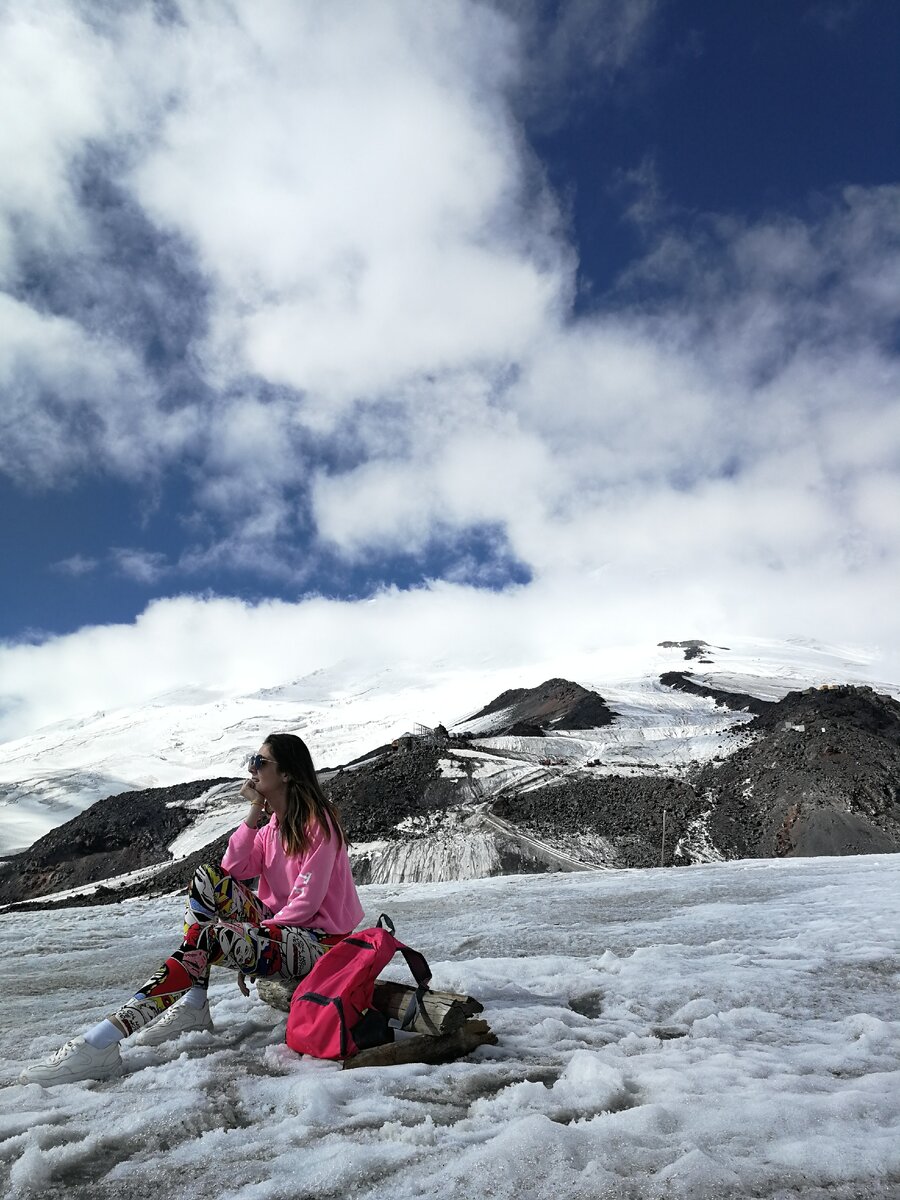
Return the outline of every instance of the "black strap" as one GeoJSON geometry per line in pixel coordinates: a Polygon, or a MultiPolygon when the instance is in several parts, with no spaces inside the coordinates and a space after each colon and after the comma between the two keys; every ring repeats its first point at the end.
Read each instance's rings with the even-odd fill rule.
{"type": "Polygon", "coordinates": [[[426,959],[421,953],[403,944],[400,949],[418,985],[422,988],[427,988],[432,978],[432,973],[426,959]]]}
{"type": "MultiPolygon", "coordinates": [[[[399,948],[418,986],[408,1004],[401,1021],[401,1029],[407,1030],[415,1020],[417,1013],[421,1015],[423,1021],[435,1036],[440,1032],[424,1008],[422,1001],[424,994],[428,991],[432,975],[428,962],[422,953],[402,944],[399,948]]],[[[386,914],[381,914],[377,923],[378,927],[385,929],[395,937],[395,925],[386,914]]]]}
{"type": "Polygon", "coordinates": [[[429,989],[423,985],[419,985],[410,999],[401,1021],[401,1030],[409,1030],[415,1022],[417,1014],[419,1014],[433,1036],[439,1036],[440,1031],[427,1012],[422,1002],[424,995],[429,989]]]}

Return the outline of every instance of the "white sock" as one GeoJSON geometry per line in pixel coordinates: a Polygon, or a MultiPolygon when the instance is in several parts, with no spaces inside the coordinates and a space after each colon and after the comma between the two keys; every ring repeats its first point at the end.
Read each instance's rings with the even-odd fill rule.
{"type": "Polygon", "coordinates": [[[96,1048],[103,1049],[123,1040],[126,1035],[112,1022],[108,1019],[104,1019],[84,1034],[84,1041],[96,1048]]]}
{"type": "Polygon", "coordinates": [[[207,989],[198,985],[194,985],[183,997],[183,1003],[192,1008],[200,1009],[206,1006],[208,1002],[208,996],[207,989]]]}

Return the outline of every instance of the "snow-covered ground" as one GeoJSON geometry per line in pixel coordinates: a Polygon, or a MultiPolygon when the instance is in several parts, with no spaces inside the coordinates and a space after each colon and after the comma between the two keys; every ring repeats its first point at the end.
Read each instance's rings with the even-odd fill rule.
{"type": "Polygon", "coordinates": [[[514,670],[488,663],[478,670],[458,670],[451,663],[416,662],[397,664],[362,678],[347,664],[252,694],[226,694],[191,688],[167,694],[142,707],[79,716],[3,745],[0,760],[0,854],[20,849],[99,799],[119,791],[239,774],[245,759],[271,730],[295,731],[309,743],[318,766],[345,764],[417,724],[453,726],[506,689],[533,686],[560,674],[602,693],[619,716],[614,724],[598,730],[536,739],[500,738],[487,743],[503,753],[533,761],[537,756],[579,765],[600,760],[597,771],[662,770],[676,771],[691,759],[705,760],[722,749],[723,736],[745,719],[706,700],[661,687],[657,677],[666,670],[692,670],[701,682],[776,699],[792,688],[831,682],[868,683],[900,697],[900,686],[880,682],[883,663],[876,653],[858,649],[744,639],[709,651],[713,663],[685,662],[682,650],[643,646],[593,650],[577,657],[523,664],[514,670]]]}
{"type": "Polygon", "coordinates": [[[240,796],[237,782],[215,785],[193,800],[182,803],[177,806],[196,814],[195,822],[180,833],[167,848],[173,859],[181,859],[206,846],[225,834],[233,831],[246,814],[247,802],[240,796]]]}
{"type": "Polygon", "coordinates": [[[389,911],[401,936],[430,956],[437,987],[476,994],[501,1041],[456,1064],[341,1071],[333,1064],[298,1058],[283,1046],[284,1018],[254,999],[245,1001],[227,972],[213,977],[215,1035],[193,1034],[159,1050],[125,1046],[123,1078],[46,1090],[14,1083],[20,1067],[107,1012],[146,977],[178,936],[179,899],[0,917],[0,969],[3,991],[0,1090],[0,1184],[4,1195],[52,1200],[225,1197],[229,1200],[504,1198],[691,1200],[762,1197],[772,1200],[883,1200],[900,1195],[900,855],[746,862],[667,870],[502,878],[463,883],[370,886],[362,891],[368,917],[389,911]]]}

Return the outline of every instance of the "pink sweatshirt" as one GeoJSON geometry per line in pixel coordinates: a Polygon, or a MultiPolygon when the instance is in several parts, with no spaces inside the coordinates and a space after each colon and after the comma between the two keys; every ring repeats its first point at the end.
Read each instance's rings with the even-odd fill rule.
{"type": "Polygon", "coordinates": [[[363,912],[352,876],[346,847],[341,844],[335,832],[327,839],[320,826],[315,825],[307,852],[300,857],[285,855],[276,816],[266,825],[254,830],[242,822],[232,835],[222,861],[222,868],[240,881],[259,876],[258,897],[273,910],[272,923],[321,930],[327,933],[341,934],[351,932],[362,918],[363,912]]]}

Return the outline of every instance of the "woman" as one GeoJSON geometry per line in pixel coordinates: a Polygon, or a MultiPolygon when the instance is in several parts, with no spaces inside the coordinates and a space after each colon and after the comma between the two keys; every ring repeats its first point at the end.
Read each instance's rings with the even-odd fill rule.
{"type": "Polygon", "coordinates": [[[321,790],[308,749],[299,736],[272,733],[249,761],[250,777],[240,790],[251,806],[243,822],[232,835],[220,869],[206,864],[198,869],[190,887],[182,945],[124,1006],[46,1059],[24,1070],[20,1080],[49,1086],[78,1080],[107,1078],[121,1071],[119,1042],[135,1033],[140,1044],[156,1045],[187,1031],[212,1031],[207,995],[210,965],[223,965],[248,975],[288,978],[306,975],[322,953],[357,925],[364,914],[352,878],[344,833],[335,808],[321,790]],[[240,880],[259,878],[256,894],[240,880]]]}

